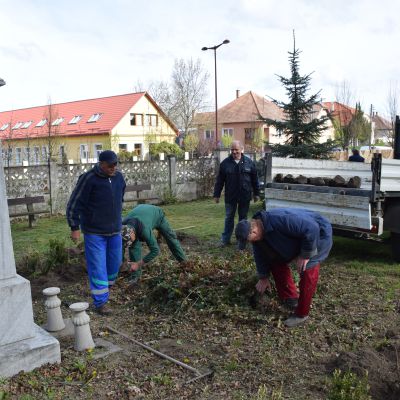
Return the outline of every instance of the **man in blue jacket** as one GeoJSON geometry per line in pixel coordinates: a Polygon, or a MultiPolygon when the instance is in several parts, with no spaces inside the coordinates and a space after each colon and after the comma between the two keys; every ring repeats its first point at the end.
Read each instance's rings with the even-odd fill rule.
{"type": "Polygon", "coordinates": [[[352,155],[350,156],[348,161],[355,162],[365,162],[365,160],[360,154],[358,149],[352,149],[352,155]]]}
{"type": "Polygon", "coordinates": [[[251,242],[259,280],[256,286],[257,292],[264,293],[266,289],[270,289],[269,275],[272,273],[279,298],[290,308],[294,309],[294,313],[284,322],[287,327],[293,327],[307,321],[313,296],[316,290],[319,274],[320,262],[328,257],[332,244],[332,228],[329,221],[317,213],[309,210],[290,208],[278,208],[268,211],[260,211],[256,213],[251,221],[243,220],[238,223],[235,232],[240,248],[244,249],[247,241],[251,242]],[[296,263],[297,270],[300,276],[299,295],[293,279],[289,265],[292,261],[296,263]]]}
{"type": "Polygon", "coordinates": [[[122,240],[121,236],[122,220],[121,216],[123,199],[126,185],[123,176],[117,169],[118,157],[112,150],[106,150],[99,154],[99,163],[89,171],[80,176],[67,205],[66,213],[68,224],[71,229],[71,239],[76,243],[80,238],[80,230],[84,233],[85,253],[90,288],[95,311],[102,315],[108,315],[113,313],[107,303],[109,298],[109,289],[115,282],[122,259],[122,240]]]}
{"type": "Polygon", "coordinates": [[[215,184],[213,197],[217,204],[219,201],[223,187],[225,186],[225,223],[220,245],[222,247],[230,244],[230,240],[234,227],[234,220],[237,209],[239,221],[247,218],[250,203],[252,196],[255,202],[259,200],[259,183],[257,173],[254,162],[249,158],[242,154],[243,149],[240,142],[235,140],[231,145],[231,155],[221,162],[217,179],[215,184]]]}

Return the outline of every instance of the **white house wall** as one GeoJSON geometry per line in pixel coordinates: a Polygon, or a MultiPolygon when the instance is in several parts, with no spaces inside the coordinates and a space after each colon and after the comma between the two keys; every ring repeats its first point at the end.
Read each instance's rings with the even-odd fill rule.
{"type": "Polygon", "coordinates": [[[157,138],[157,142],[164,141],[174,143],[176,137],[176,133],[168,122],[161,116],[156,107],[144,96],[143,96],[115,126],[111,132],[111,137],[112,147],[114,151],[119,151],[119,144],[127,144],[127,151],[134,151],[134,144],[141,144],[142,148],[143,156],[146,156],[148,152],[148,147],[145,139],[147,134],[156,134],[157,138]],[[145,126],[144,116],[147,114],[156,114],[158,122],[157,126],[145,126]],[[137,126],[131,125],[131,114],[142,114],[143,116],[143,125],[137,126]]]}

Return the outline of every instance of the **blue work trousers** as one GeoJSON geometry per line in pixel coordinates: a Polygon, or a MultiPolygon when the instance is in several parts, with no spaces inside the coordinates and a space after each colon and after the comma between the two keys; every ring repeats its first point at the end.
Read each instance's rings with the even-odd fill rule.
{"type": "Polygon", "coordinates": [[[243,219],[247,219],[248,212],[250,203],[249,201],[244,201],[246,202],[225,203],[225,214],[226,212],[225,219],[224,231],[221,237],[221,241],[226,244],[230,243],[230,240],[233,232],[234,226],[234,220],[237,209],[238,211],[239,221],[243,219]]]}
{"type": "Polygon", "coordinates": [[[105,236],[93,234],[84,234],[85,249],[85,253],[90,289],[93,301],[95,307],[100,307],[108,301],[109,295],[109,288],[115,283],[122,260],[122,239],[120,234],[116,234],[111,236],[105,236]]]}

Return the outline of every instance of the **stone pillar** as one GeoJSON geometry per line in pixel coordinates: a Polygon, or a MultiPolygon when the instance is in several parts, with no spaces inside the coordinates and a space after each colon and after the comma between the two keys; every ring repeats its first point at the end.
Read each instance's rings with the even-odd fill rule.
{"type": "Polygon", "coordinates": [[[61,330],[65,328],[65,323],[64,323],[60,307],[61,305],[61,300],[56,296],[60,293],[60,289],[57,287],[51,287],[43,290],[43,294],[46,298],[45,303],[47,314],[47,321],[45,329],[50,332],[56,332],[61,330]]]}
{"type": "Polygon", "coordinates": [[[176,157],[174,156],[168,156],[169,176],[169,186],[171,193],[176,193],[176,157]]]}
{"type": "Polygon", "coordinates": [[[34,324],[30,286],[30,282],[24,278],[16,274],[15,262],[11,234],[6,195],[3,164],[0,144],[0,314],[1,318],[0,329],[0,377],[9,377],[22,370],[29,371],[46,363],[61,362],[59,342],[44,330],[34,324]]]}
{"type": "Polygon", "coordinates": [[[92,337],[89,322],[90,322],[90,318],[86,312],[86,310],[89,306],[89,304],[85,302],[70,304],[70,308],[73,313],[72,319],[74,326],[74,330],[75,340],[74,349],[77,351],[81,351],[95,347],[92,337]]]}

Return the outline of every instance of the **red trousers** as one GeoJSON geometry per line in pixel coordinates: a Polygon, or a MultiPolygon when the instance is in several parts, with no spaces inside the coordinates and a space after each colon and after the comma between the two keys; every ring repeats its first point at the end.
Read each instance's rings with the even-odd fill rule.
{"type": "Polygon", "coordinates": [[[318,281],[320,264],[318,264],[311,268],[306,270],[301,274],[299,286],[299,295],[296,286],[293,280],[290,267],[286,264],[277,264],[272,267],[271,271],[274,279],[277,292],[280,299],[283,300],[290,298],[298,298],[298,305],[294,313],[301,318],[309,314],[312,298],[315,293],[318,281]]]}

